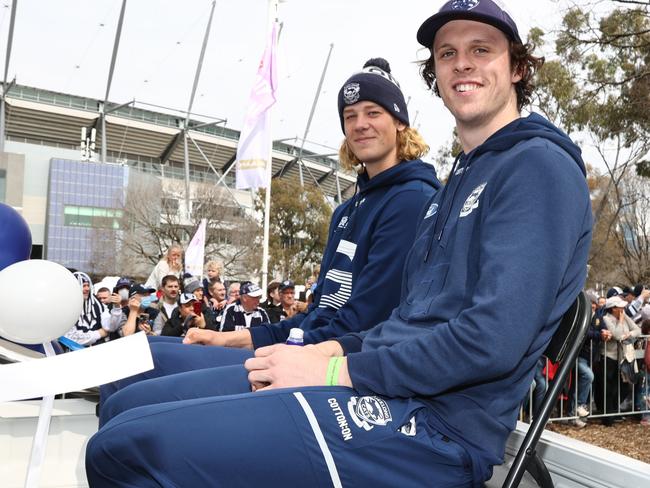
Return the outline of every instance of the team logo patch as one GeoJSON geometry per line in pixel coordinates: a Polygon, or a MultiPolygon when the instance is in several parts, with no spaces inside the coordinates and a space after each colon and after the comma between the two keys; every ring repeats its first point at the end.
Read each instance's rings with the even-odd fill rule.
{"type": "Polygon", "coordinates": [[[437,213],[438,209],[438,204],[436,203],[432,203],[428,209],[424,217],[424,219],[427,219],[431,217],[437,213]]]}
{"type": "Polygon", "coordinates": [[[460,217],[467,217],[476,208],[478,208],[479,201],[478,197],[480,197],[484,190],[487,183],[482,183],[473,190],[470,194],[460,210],[460,217]]]}
{"type": "Polygon", "coordinates": [[[374,425],[385,426],[389,422],[393,420],[387,403],[381,398],[370,396],[363,397],[352,397],[347,405],[352,421],[359,427],[368,431],[372,429],[374,425]]]}
{"type": "Polygon", "coordinates": [[[475,188],[465,201],[461,209],[459,217],[462,218],[467,216],[472,213],[474,209],[478,208],[479,204],[479,197],[483,191],[487,183],[483,183],[475,188]]]}
{"type": "Polygon", "coordinates": [[[451,3],[451,8],[457,10],[471,10],[478,6],[481,0],[456,0],[451,3]]]}
{"type": "Polygon", "coordinates": [[[348,216],[343,216],[337,227],[345,229],[347,226],[348,220],[348,216]]]}
{"type": "Polygon", "coordinates": [[[343,94],[344,100],[347,105],[350,105],[355,103],[359,100],[360,96],[360,87],[359,83],[353,82],[346,85],[343,89],[343,94]]]}

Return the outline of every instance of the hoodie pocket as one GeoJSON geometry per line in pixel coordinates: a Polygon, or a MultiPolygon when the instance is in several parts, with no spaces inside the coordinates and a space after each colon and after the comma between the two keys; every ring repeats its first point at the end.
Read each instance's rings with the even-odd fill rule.
{"type": "Polygon", "coordinates": [[[436,429],[430,419],[430,412],[426,406],[412,412],[412,416],[397,429],[396,434],[402,436],[404,440],[428,451],[432,463],[445,467],[445,478],[438,480],[437,486],[467,486],[471,481],[472,476],[471,467],[471,460],[466,450],[436,429]]]}
{"type": "Polygon", "coordinates": [[[435,298],[444,286],[448,272],[449,267],[449,263],[444,263],[431,266],[423,270],[414,277],[412,286],[406,300],[406,316],[401,317],[405,319],[412,318],[422,318],[427,312],[429,303],[435,298]]]}

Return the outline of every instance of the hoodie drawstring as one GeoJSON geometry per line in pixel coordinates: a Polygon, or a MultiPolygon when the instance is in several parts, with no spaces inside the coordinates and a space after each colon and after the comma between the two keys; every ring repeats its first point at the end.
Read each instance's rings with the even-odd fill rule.
{"type": "Polygon", "coordinates": [[[451,198],[447,198],[447,192],[456,174],[456,168],[460,160],[463,153],[459,153],[454,162],[446,185],[443,190],[440,202],[440,210],[432,231],[429,238],[425,255],[424,262],[427,262],[433,243],[434,238],[440,241],[449,218],[455,197],[458,189],[461,185],[468,165],[466,160],[461,166],[464,170],[461,175],[458,183],[454,188],[451,198]]]}

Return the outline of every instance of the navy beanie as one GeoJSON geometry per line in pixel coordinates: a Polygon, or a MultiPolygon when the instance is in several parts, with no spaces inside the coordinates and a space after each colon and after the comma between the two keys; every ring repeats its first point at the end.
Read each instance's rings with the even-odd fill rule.
{"type": "Polygon", "coordinates": [[[345,82],[338,94],[338,106],[341,128],[345,134],[344,126],[343,111],[345,107],[363,101],[370,101],[376,103],[384,108],[396,119],[409,126],[409,120],[407,106],[399,84],[391,74],[389,63],[384,58],[374,58],[367,61],[361,71],[354,74],[345,82]]]}

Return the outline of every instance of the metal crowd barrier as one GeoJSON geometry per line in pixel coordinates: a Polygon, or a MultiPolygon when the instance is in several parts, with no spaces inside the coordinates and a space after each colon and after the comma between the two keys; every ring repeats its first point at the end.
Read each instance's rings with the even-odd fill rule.
{"type": "MultiPolygon", "coordinates": [[[[640,335],[635,342],[635,352],[638,369],[638,382],[633,384],[623,382],[620,371],[620,360],[606,360],[601,346],[605,343],[589,341],[587,344],[590,351],[589,367],[594,375],[586,405],[589,412],[588,418],[617,418],[633,415],[639,418],[644,415],[650,419],[650,371],[647,371],[643,360],[645,349],[650,343],[650,335],[640,335]]],[[[569,421],[582,418],[576,413],[578,393],[578,359],[564,388],[554,411],[548,421],[569,421]]],[[[536,383],[534,380],[527,396],[521,404],[519,420],[528,423],[534,416],[536,383]]],[[[554,366],[545,358],[541,358],[541,373],[536,370],[536,378],[545,382],[540,398],[547,389],[554,372],[554,366]]]]}

